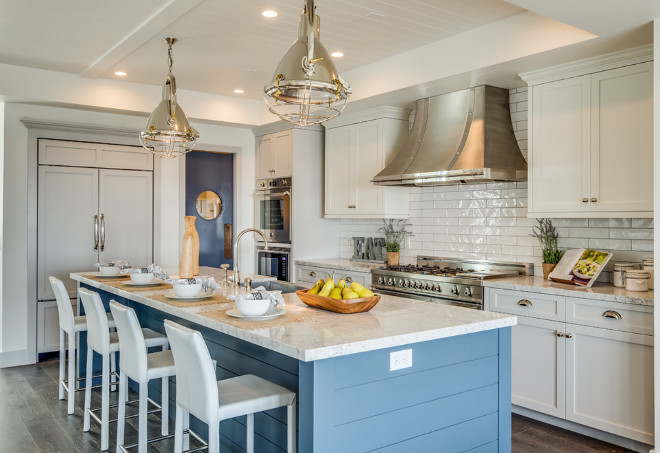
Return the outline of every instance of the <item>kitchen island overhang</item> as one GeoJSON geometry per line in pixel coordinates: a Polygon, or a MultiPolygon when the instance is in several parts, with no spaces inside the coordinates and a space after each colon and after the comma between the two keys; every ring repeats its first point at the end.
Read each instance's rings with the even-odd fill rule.
{"type": "MultiPolygon", "coordinates": [[[[233,308],[233,304],[180,308],[149,297],[164,291],[130,291],[118,285],[111,286],[77,274],[71,274],[80,285],[99,291],[105,304],[114,299],[135,309],[143,326],[163,332],[163,319],[171,319],[201,331],[214,358],[218,360],[218,379],[251,373],[263,377],[297,392],[299,404],[298,442],[300,452],[373,451],[503,451],[510,450],[510,328],[516,321],[515,317],[386,296],[370,312],[350,315],[337,314],[307,307],[293,294],[285,294],[287,314],[278,324],[218,319],[217,312],[233,308]],[[410,350],[412,366],[391,371],[391,352],[410,350]],[[204,315],[215,311],[215,317],[204,315]]],[[[286,451],[286,413],[275,410],[255,416],[257,451],[286,451]]],[[[244,446],[245,420],[240,418],[222,423],[220,427],[224,451],[240,451],[244,446]]],[[[160,397],[159,387],[154,385],[149,391],[156,400],[160,397]]],[[[175,395],[173,378],[170,396],[175,395]]]]}

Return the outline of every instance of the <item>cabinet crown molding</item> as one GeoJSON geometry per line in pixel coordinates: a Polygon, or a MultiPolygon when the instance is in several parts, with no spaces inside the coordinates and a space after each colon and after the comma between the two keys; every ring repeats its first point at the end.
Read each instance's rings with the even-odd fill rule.
{"type": "Polygon", "coordinates": [[[307,126],[308,127],[294,125],[285,121],[281,120],[275,122],[262,125],[252,128],[252,131],[255,137],[260,137],[268,134],[280,132],[288,130],[299,130],[312,131],[323,132],[324,130],[323,126],[319,125],[307,126]]]}
{"type": "Polygon", "coordinates": [[[653,45],[646,45],[593,57],[588,58],[564,64],[519,74],[520,77],[530,86],[546,83],[553,81],[585,75],[625,66],[638,64],[653,60],[653,45]]]}
{"type": "Polygon", "coordinates": [[[330,129],[357,123],[380,119],[386,118],[404,121],[408,121],[411,111],[412,110],[389,106],[383,106],[347,114],[343,114],[323,123],[326,129],[330,129]]]}
{"type": "Polygon", "coordinates": [[[62,131],[98,134],[109,134],[119,136],[136,137],[136,145],[140,145],[137,139],[140,131],[137,129],[132,129],[104,126],[100,125],[64,122],[27,118],[22,118],[20,121],[29,129],[36,129],[62,131]]]}

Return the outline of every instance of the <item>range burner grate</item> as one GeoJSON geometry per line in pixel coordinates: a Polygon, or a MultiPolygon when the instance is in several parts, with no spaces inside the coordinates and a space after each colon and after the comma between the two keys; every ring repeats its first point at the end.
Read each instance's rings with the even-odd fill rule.
{"type": "Polygon", "coordinates": [[[390,271],[410,273],[424,275],[447,276],[454,276],[459,273],[474,272],[474,269],[468,269],[447,267],[427,266],[407,265],[391,266],[387,265],[382,269],[390,271]]]}

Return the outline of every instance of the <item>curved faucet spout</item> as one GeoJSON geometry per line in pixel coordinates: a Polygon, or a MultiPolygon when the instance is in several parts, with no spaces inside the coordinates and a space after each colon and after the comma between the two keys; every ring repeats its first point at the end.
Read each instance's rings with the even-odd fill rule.
{"type": "Polygon", "coordinates": [[[245,233],[252,232],[257,234],[261,236],[263,240],[265,245],[264,250],[268,250],[268,242],[265,235],[261,230],[254,228],[246,228],[239,233],[236,238],[234,245],[234,257],[233,261],[234,265],[233,276],[233,288],[238,289],[240,286],[240,273],[238,263],[238,248],[239,242],[241,238],[245,233]]]}

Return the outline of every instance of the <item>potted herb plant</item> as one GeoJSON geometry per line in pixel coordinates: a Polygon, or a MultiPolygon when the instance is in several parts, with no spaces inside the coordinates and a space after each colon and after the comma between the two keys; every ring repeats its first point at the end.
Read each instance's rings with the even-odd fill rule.
{"type": "Polygon", "coordinates": [[[532,236],[536,237],[539,242],[542,249],[543,262],[542,265],[544,278],[547,279],[549,274],[554,269],[561,258],[562,252],[558,250],[558,234],[550,219],[546,218],[540,218],[542,219],[537,219],[538,225],[532,228],[532,236]]]}
{"type": "Polygon", "coordinates": [[[405,229],[408,219],[397,220],[391,219],[387,220],[383,219],[384,226],[378,229],[385,233],[385,242],[388,260],[388,265],[394,266],[399,265],[401,244],[402,244],[406,237],[413,234],[405,229]]]}

